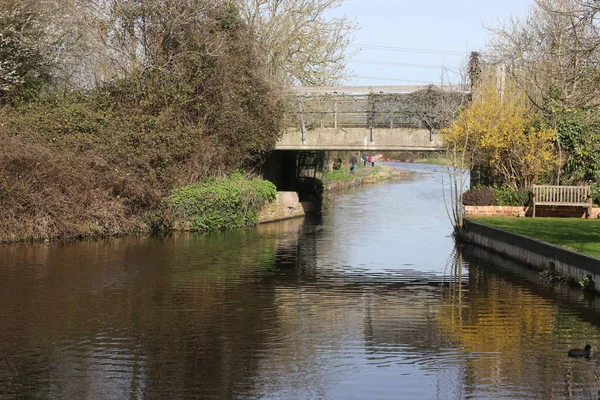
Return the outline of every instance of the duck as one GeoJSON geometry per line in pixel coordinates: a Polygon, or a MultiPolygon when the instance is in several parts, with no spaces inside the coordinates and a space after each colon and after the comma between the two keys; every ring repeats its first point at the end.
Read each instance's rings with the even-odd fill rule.
{"type": "Polygon", "coordinates": [[[592,347],[591,345],[587,344],[584,349],[572,349],[568,351],[568,356],[571,357],[584,357],[589,358],[591,353],[592,347]]]}

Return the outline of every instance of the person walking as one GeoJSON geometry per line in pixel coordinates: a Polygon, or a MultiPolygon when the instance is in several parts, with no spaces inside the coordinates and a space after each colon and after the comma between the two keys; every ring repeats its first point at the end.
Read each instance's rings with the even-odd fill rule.
{"type": "Polygon", "coordinates": [[[367,159],[367,162],[373,166],[374,163],[373,158],[373,157],[369,155],[367,159]]]}
{"type": "Polygon", "coordinates": [[[352,156],[350,162],[351,160],[351,166],[350,170],[351,174],[355,174],[355,172],[357,164],[357,158],[354,156],[352,156]]]}

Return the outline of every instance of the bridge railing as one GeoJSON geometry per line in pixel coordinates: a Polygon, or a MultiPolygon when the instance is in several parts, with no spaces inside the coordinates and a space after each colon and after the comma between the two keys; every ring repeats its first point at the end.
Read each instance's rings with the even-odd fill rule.
{"type": "Polygon", "coordinates": [[[423,123],[422,119],[415,113],[397,106],[392,107],[388,104],[374,103],[363,97],[353,96],[331,98],[315,97],[299,97],[289,101],[285,116],[285,123],[287,127],[299,128],[303,123],[306,129],[325,128],[350,128],[354,127],[367,128],[379,128],[422,127],[423,123]]]}
{"type": "Polygon", "coordinates": [[[448,120],[459,108],[466,97],[465,91],[449,91],[429,87],[406,93],[395,92],[389,93],[378,92],[374,93],[327,93],[315,89],[304,93],[295,92],[288,98],[285,116],[285,123],[288,128],[307,130],[322,128],[427,128],[431,130],[437,130],[444,119],[448,120]]]}

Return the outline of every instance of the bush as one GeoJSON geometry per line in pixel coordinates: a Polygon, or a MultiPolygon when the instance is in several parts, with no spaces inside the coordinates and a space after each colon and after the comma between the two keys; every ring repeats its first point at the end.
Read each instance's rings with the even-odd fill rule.
{"type": "Polygon", "coordinates": [[[130,203],[157,202],[160,197],[148,190],[144,190],[137,181],[117,172],[100,158],[84,157],[65,151],[52,150],[0,133],[0,225],[0,242],[8,242],[20,240],[39,240],[55,238],[79,238],[92,236],[115,235],[138,232],[145,229],[145,225],[139,217],[130,214],[130,203]]]}
{"type": "Polygon", "coordinates": [[[178,223],[187,226],[194,231],[220,230],[248,226],[255,226],[258,222],[258,213],[264,204],[275,199],[276,188],[271,182],[259,179],[247,179],[240,173],[235,173],[225,179],[212,179],[192,185],[175,189],[170,199],[174,217],[178,223]]]}
{"type": "Polygon", "coordinates": [[[496,204],[495,199],[494,192],[492,188],[486,187],[474,187],[466,191],[463,195],[463,205],[480,206],[490,206],[496,204]]]}
{"type": "MultiPolygon", "coordinates": [[[[254,169],[273,148],[282,131],[284,92],[278,80],[272,78],[256,39],[231,2],[200,1],[178,2],[177,8],[162,0],[144,0],[127,7],[112,7],[110,16],[116,22],[105,34],[110,37],[142,28],[148,47],[122,76],[89,89],[78,90],[76,86],[54,87],[50,78],[43,89],[31,90],[31,95],[15,97],[13,88],[3,86],[0,78],[0,241],[9,241],[124,234],[149,230],[168,230],[174,218],[170,197],[204,189],[202,207],[212,198],[216,207],[224,207],[213,196],[227,202],[226,193],[211,191],[196,183],[212,176],[223,176],[239,169],[254,169]],[[172,188],[193,185],[178,190],[172,188]]],[[[230,191],[245,215],[231,207],[231,215],[219,214],[215,221],[204,221],[204,211],[197,221],[199,229],[254,224],[257,206],[275,192],[274,187],[251,181],[241,188],[214,186],[223,191],[230,191]]],[[[114,49],[110,47],[98,52],[100,68],[105,69],[114,49]]],[[[30,13],[22,0],[12,0],[28,17],[30,13]]],[[[34,77],[41,77],[41,70],[22,64],[34,77]]],[[[39,54],[29,52],[32,63],[46,61],[39,54]]],[[[56,57],[57,50],[44,49],[56,57]]]]}
{"type": "Polygon", "coordinates": [[[590,185],[590,189],[593,203],[596,205],[600,205],[600,184],[596,183],[591,183],[590,185]]]}
{"type": "Polygon", "coordinates": [[[527,206],[532,204],[531,192],[527,189],[517,190],[507,186],[502,187],[493,189],[495,197],[496,205],[503,206],[527,206]]]}

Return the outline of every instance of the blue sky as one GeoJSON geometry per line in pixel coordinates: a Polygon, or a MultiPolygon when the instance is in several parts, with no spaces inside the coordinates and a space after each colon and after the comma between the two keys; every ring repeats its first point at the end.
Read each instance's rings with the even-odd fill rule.
{"type": "MultiPolygon", "coordinates": [[[[333,11],[336,15],[345,14],[360,25],[360,30],[355,33],[354,45],[364,45],[363,49],[351,48],[358,51],[349,65],[353,77],[345,84],[352,85],[406,85],[428,83],[441,83],[441,69],[429,67],[443,65],[452,70],[457,70],[464,64],[468,51],[482,50],[489,39],[489,34],[485,26],[497,26],[499,20],[505,20],[512,15],[524,15],[533,2],[533,0],[389,0],[346,0],[343,6],[333,11]],[[433,50],[432,52],[421,52],[397,51],[369,48],[369,46],[379,46],[406,49],[416,49],[433,50]],[[384,63],[416,64],[418,67],[391,65],[384,63]]],[[[458,75],[449,72],[448,78],[455,83],[460,79],[458,75]]]]}

